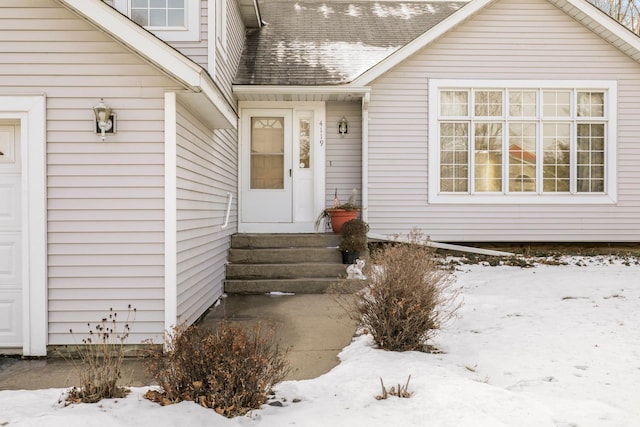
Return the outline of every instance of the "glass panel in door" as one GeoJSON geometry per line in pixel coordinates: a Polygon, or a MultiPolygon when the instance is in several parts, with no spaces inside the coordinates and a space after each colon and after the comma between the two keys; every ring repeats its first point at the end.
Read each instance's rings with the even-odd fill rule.
{"type": "Polygon", "coordinates": [[[250,189],[284,189],[284,173],[285,169],[284,160],[284,117],[251,117],[251,142],[250,189]]]}

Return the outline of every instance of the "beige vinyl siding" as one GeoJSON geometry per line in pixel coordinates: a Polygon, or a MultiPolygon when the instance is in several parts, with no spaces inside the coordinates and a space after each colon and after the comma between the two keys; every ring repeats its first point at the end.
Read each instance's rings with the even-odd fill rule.
{"type": "Polygon", "coordinates": [[[169,44],[202,67],[206,69],[208,68],[208,16],[208,0],[200,0],[200,12],[199,16],[200,22],[200,35],[198,41],[168,41],[169,44]]]}
{"type": "Polygon", "coordinates": [[[87,323],[96,324],[113,308],[122,315],[129,304],[138,309],[129,342],[138,343],[150,337],[161,343],[164,326],[164,155],[164,91],[178,89],[172,81],[53,0],[4,0],[0,16],[0,94],[46,94],[47,156],[49,345],[75,343],[69,329],[79,334],[87,332],[87,323]],[[95,123],[92,108],[103,97],[117,115],[117,133],[103,142],[94,131],[95,123]]]}
{"type": "Polygon", "coordinates": [[[211,130],[201,123],[188,111],[178,104],[177,149],[177,274],[178,323],[191,323],[203,314],[222,294],[227,255],[230,244],[230,235],[236,231],[237,215],[237,142],[233,132],[225,130],[211,130]],[[228,192],[233,194],[233,204],[228,227],[224,231],[220,228],[225,219],[228,192]]]}
{"type": "Polygon", "coordinates": [[[341,202],[347,202],[353,188],[358,189],[358,204],[361,200],[362,190],[362,177],[361,170],[362,148],[361,144],[362,136],[362,118],[360,102],[328,102],[326,106],[326,138],[327,142],[326,155],[326,206],[332,206],[336,189],[341,202]],[[348,120],[348,134],[340,135],[338,131],[338,124],[343,116],[348,120]]]}
{"type": "Polygon", "coordinates": [[[638,169],[640,158],[640,123],[637,119],[640,95],[640,66],[591,32],[544,0],[503,0],[496,2],[387,73],[374,82],[370,103],[369,218],[373,232],[384,233],[405,232],[415,226],[436,241],[638,241],[640,237],[640,176],[638,169]],[[566,205],[494,204],[452,205],[427,203],[428,165],[428,82],[429,78],[564,80],[618,80],[617,190],[619,203],[613,205],[566,205]]]}
{"type": "Polygon", "coordinates": [[[244,45],[245,35],[245,27],[240,12],[239,6],[235,0],[227,0],[226,45],[224,52],[217,48],[215,70],[213,76],[215,82],[227,100],[235,105],[234,98],[232,92],[232,83],[236,73],[244,45]]]}

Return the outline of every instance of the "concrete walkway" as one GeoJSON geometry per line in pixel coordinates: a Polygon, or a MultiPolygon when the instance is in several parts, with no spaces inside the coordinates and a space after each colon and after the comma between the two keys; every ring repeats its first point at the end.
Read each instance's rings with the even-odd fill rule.
{"type": "MultiPolygon", "coordinates": [[[[249,326],[256,322],[261,321],[274,326],[280,347],[289,350],[288,358],[293,369],[286,379],[293,380],[314,378],[327,372],[339,363],[337,355],[351,340],[356,328],[356,323],[351,320],[336,301],[335,296],[326,294],[279,296],[262,295],[240,296],[233,295],[222,299],[219,305],[211,309],[202,320],[202,325],[213,326],[223,318],[249,326]]],[[[0,356],[0,390],[62,388],[78,385],[77,369],[68,362],[58,358],[51,358],[43,360],[23,360],[0,356]]],[[[141,360],[127,359],[123,366],[122,384],[137,387],[151,384],[145,372],[144,364],[141,360]]]]}

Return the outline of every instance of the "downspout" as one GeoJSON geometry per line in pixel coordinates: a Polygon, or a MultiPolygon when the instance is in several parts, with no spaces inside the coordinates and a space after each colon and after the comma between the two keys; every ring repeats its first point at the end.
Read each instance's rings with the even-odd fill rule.
{"type": "Polygon", "coordinates": [[[368,111],[370,100],[370,92],[363,93],[362,102],[362,157],[361,161],[362,169],[361,173],[362,177],[362,198],[361,202],[362,206],[362,220],[368,223],[368,197],[369,193],[368,184],[368,154],[369,140],[368,136],[369,122],[369,111],[368,111]]]}

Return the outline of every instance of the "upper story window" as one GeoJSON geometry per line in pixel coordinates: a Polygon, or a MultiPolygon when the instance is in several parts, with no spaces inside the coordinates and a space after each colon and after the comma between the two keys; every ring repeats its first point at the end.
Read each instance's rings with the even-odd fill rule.
{"type": "Polygon", "coordinates": [[[131,19],[142,26],[152,28],[158,27],[162,28],[171,27],[186,27],[185,6],[185,0],[132,0],[131,7],[131,19]]]}
{"type": "Polygon", "coordinates": [[[616,161],[616,82],[561,82],[432,80],[430,84],[429,201],[436,203],[614,203],[616,199],[615,165],[616,161]]]}
{"type": "Polygon", "coordinates": [[[128,16],[135,22],[152,32],[165,41],[200,41],[200,0],[115,0],[114,5],[117,10],[128,16]]]}

